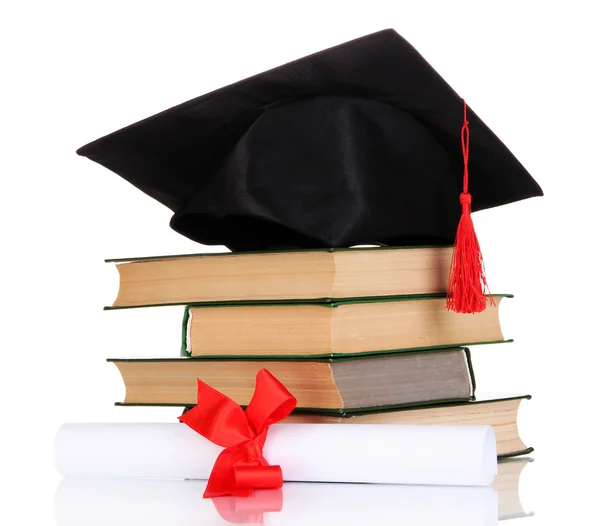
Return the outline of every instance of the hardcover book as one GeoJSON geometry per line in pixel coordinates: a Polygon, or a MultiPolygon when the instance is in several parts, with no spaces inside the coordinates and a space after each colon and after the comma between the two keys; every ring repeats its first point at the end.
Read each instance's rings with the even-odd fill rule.
{"type": "Polygon", "coordinates": [[[106,260],[115,264],[119,274],[119,291],[112,308],[211,302],[286,301],[311,300],[327,301],[328,299],[446,293],[452,253],[452,246],[428,247],[381,247],[245,253],[197,254],[143,258],[106,260]]]}
{"type": "Polygon", "coordinates": [[[297,409],[335,413],[350,412],[380,407],[393,407],[417,405],[434,401],[450,401],[471,400],[474,395],[475,385],[468,348],[457,348],[427,352],[369,356],[358,358],[343,358],[288,360],[227,360],[179,358],[167,359],[112,359],[122,375],[126,390],[124,405],[160,405],[193,406],[197,403],[197,382],[198,378],[241,405],[248,405],[253,394],[255,378],[259,370],[266,368],[297,398],[297,409]]]}
{"type": "Polygon", "coordinates": [[[494,296],[494,302],[485,311],[467,316],[450,311],[446,307],[446,297],[425,297],[383,298],[333,302],[325,304],[270,305],[218,306],[193,306],[186,309],[183,332],[183,355],[197,357],[213,356],[260,357],[270,356],[284,357],[357,355],[472,345],[476,343],[496,343],[504,341],[500,325],[498,308],[503,296],[494,296]]]}
{"type": "Polygon", "coordinates": [[[493,427],[495,433],[497,446],[497,456],[502,457],[509,457],[531,453],[533,449],[527,446],[520,437],[517,420],[519,407],[524,400],[530,399],[530,395],[510,396],[479,396],[469,402],[447,403],[436,403],[420,406],[389,410],[380,410],[361,412],[342,413],[338,415],[329,415],[300,412],[296,411],[285,419],[284,423],[365,424],[440,425],[489,425],[493,427]]]}

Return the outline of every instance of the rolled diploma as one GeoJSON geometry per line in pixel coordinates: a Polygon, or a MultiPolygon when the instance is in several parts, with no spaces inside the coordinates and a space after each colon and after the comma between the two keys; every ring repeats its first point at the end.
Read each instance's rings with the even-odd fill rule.
{"type": "MultiPolygon", "coordinates": [[[[279,424],[271,426],[264,449],[264,456],[271,465],[280,465],[285,481],[316,482],[341,482],[481,486],[491,485],[497,472],[496,445],[493,429],[489,426],[390,425],[279,424]]],[[[55,442],[55,465],[63,476],[90,477],[207,479],[222,448],[212,443],[182,423],[135,424],[65,424],[58,431],[55,442]]]]}

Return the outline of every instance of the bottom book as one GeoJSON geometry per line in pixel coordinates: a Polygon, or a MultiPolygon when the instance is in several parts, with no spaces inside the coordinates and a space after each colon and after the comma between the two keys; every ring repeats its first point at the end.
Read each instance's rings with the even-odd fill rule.
{"type": "Polygon", "coordinates": [[[528,454],[534,449],[525,445],[519,434],[518,423],[518,411],[522,401],[531,399],[530,395],[495,397],[478,395],[477,399],[467,402],[434,404],[418,407],[403,408],[399,410],[378,411],[337,415],[306,413],[294,413],[285,420],[286,423],[364,424],[393,424],[416,425],[430,424],[435,425],[490,425],[494,430],[497,447],[497,453],[499,457],[507,457],[528,454]]]}
{"type": "Polygon", "coordinates": [[[521,505],[518,489],[520,474],[530,460],[524,457],[500,462],[496,479],[492,488],[311,483],[286,483],[281,490],[261,490],[246,498],[224,497],[208,500],[202,498],[205,481],[174,480],[79,479],[67,478],[60,483],[55,494],[55,520],[58,526],[72,526],[86,524],[108,524],[119,526],[142,524],[149,526],[166,524],[215,526],[229,524],[305,525],[362,524],[394,525],[399,524],[451,526],[494,525],[500,520],[530,516],[521,505]]]}

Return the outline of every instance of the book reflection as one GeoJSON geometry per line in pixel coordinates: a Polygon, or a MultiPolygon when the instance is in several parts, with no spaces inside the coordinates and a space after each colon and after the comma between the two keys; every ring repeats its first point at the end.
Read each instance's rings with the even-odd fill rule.
{"type": "Polygon", "coordinates": [[[131,524],[160,525],[195,525],[212,526],[232,524],[299,525],[323,526],[355,524],[392,525],[398,524],[456,526],[495,525],[500,520],[527,516],[519,502],[518,481],[527,458],[501,463],[494,487],[405,486],[394,485],[314,483],[286,483],[281,490],[258,490],[249,498],[223,497],[209,500],[201,498],[207,482],[188,480],[78,479],[65,478],[61,481],[55,495],[55,521],[60,526],[91,524],[127,525],[131,524]]]}

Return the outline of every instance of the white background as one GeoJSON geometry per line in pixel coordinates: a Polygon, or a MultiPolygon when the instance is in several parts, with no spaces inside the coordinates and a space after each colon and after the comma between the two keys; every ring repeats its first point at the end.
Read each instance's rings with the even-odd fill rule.
{"type": "Polygon", "coordinates": [[[537,448],[521,494],[536,516],[528,524],[589,516],[595,493],[587,482],[597,471],[595,428],[598,373],[598,274],[597,267],[599,103],[598,54],[600,41],[591,2],[468,2],[464,1],[272,2],[109,2],[3,2],[0,14],[0,127],[1,301],[1,469],[0,516],[13,524],[52,524],[52,498],[59,479],[52,466],[52,440],[59,424],[69,421],[173,421],[178,409],[115,408],[124,395],[119,375],[105,357],[178,355],[180,307],[103,312],[116,296],[116,271],[103,258],[200,252],[222,248],[199,246],[168,228],[171,212],[104,168],[74,154],[77,147],[128,124],[219,87],[314,52],[390,26],[412,43],[516,155],[545,190],[545,196],[478,213],[474,217],[493,292],[515,293],[515,299],[504,301],[501,315],[505,336],[516,340],[513,344],[473,348],[473,359],[479,390],[534,394],[534,399],[524,404],[520,424],[523,440],[537,448]]]}

